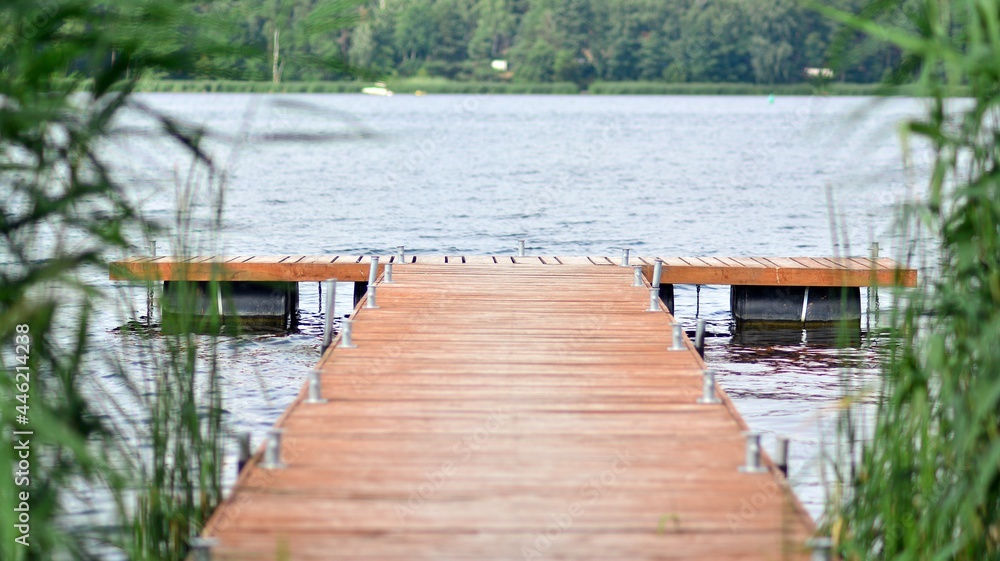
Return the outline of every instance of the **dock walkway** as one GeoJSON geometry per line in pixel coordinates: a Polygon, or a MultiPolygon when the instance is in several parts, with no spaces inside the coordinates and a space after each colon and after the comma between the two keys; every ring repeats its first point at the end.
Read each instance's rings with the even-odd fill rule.
{"type": "Polygon", "coordinates": [[[495,263],[415,263],[394,267],[392,284],[378,283],[378,309],[367,309],[363,300],[353,314],[353,349],[336,339],[319,362],[325,404],[305,403],[306,388],[276,424],[283,429],[281,469],[266,469],[259,452],[245,467],[233,491],[205,527],[203,535],[217,539],[213,559],[436,559],[663,559],[748,560],[807,559],[806,541],[814,525],[767,457],[763,473],[743,473],[746,425],[720,388],[721,404],[701,404],[703,362],[687,339],[684,350],[670,351],[672,318],[666,309],[649,313],[649,285],[634,288],[631,268],[569,263],[552,266],[537,259],[522,266],[497,267],[495,263]]]}

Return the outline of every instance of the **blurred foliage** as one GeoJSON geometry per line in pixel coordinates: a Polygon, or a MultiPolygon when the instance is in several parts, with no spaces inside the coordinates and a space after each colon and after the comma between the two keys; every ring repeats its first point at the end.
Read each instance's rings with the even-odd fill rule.
{"type": "Polygon", "coordinates": [[[923,1],[877,1],[856,15],[821,7],[821,11],[850,26],[845,43],[861,32],[874,41],[888,41],[900,50],[900,78],[915,75],[917,90],[928,98],[920,114],[902,124],[902,136],[909,160],[913,150],[929,149],[933,163],[925,193],[905,208],[901,223],[903,239],[914,241],[908,252],[927,251],[939,274],[925,280],[920,290],[898,294],[903,303],[893,316],[894,339],[887,352],[883,386],[872,438],[860,442],[860,459],[841,472],[842,495],[830,516],[831,529],[844,559],[1000,560],[1000,265],[1000,4],[996,0],[923,1]],[[948,92],[960,84],[966,87],[967,99],[948,99],[948,92]],[[928,248],[915,240],[933,239],[928,248]]]}
{"type": "MultiPolygon", "coordinates": [[[[81,280],[86,269],[107,271],[105,257],[133,251],[156,226],[142,219],[127,190],[116,178],[106,148],[117,118],[126,111],[142,112],[158,126],[160,135],[185,149],[205,186],[178,185],[180,191],[222,189],[215,165],[200,145],[205,131],[179,123],[143,105],[132,96],[137,81],[156,75],[228,75],[231,61],[265,58],[258,46],[233,40],[230,31],[237,12],[203,2],[144,0],[6,0],[0,4],[0,435],[0,510],[0,557],[3,561],[110,558],[177,560],[186,557],[188,540],[197,533],[221,497],[222,450],[226,442],[216,370],[215,338],[182,333],[165,337],[140,329],[131,334],[125,359],[92,344],[93,312],[115,302],[81,280]],[[28,482],[10,477],[21,459],[11,440],[15,430],[32,430],[28,482]],[[19,545],[13,516],[22,492],[29,493],[30,533],[19,545]],[[29,367],[30,378],[28,394],[15,376],[18,367],[29,367]],[[27,353],[14,353],[17,335],[27,336],[27,353]]],[[[357,6],[348,2],[334,2],[313,12],[306,25],[307,34],[336,33],[335,27],[357,16],[357,6]]],[[[349,68],[342,58],[315,53],[307,62],[339,71],[349,68]]],[[[174,251],[185,252],[185,223],[178,221],[174,251]]]]}

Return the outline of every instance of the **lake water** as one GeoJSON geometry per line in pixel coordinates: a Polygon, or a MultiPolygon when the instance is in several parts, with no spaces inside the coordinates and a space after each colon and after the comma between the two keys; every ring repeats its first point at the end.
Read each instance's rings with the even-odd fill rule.
{"type": "MultiPolygon", "coordinates": [[[[192,220],[191,244],[203,254],[390,254],[398,244],[417,254],[513,254],[518,239],[527,239],[530,254],[618,256],[623,246],[640,255],[800,256],[867,255],[870,242],[880,242],[884,255],[896,256],[901,244],[893,227],[894,209],[924,170],[919,159],[907,173],[896,129],[900,120],[921,110],[917,101],[819,97],[737,97],[443,96],[377,98],[358,95],[265,96],[210,94],[159,94],[139,96],[148,106],[211,131],[211,153],[226,176],[223,227],[216,231],[210,211],[216,196],[197,175],[189,182],[189,157],[153,132],[151,120],[134,115],[124,120],[111,154],[148,217],[170,226],[178,210],[178,193],[185,193],[184,213],[192,220]]],[[[697,313],[710,321],[706,359],[750,426],[763,432],[769,450],[777,433],[792,437],[790,465],[792,485],[814,517],[822,512],[821,444],[831,440],[834,406],[844,390],[877,384],[877,343],[839,350],[818,333],[731,334],[727,287],[676,287],[677,315],[691,331],[697,313]]],[[[224,338],[223,370],[229,418],[237,430],[252,430],[256,443],[294,397],[319,353],[322,324],[315,284],[303,286],[300,332],[289,335],[251,335],[224,338]]],[[[144,288],[125,289],[131,310],[105,315],[107,345],[127,350],[131,336],[110,331],[130,316],[145,314],[144,288]]],[[[349,309],[350,290],[339,290],[339,310],[349,309]]],[[[170,253],[169,239],[160,238],[160,253],[170,253]]],[[[99,273],[92,282],[110,287],[99,273]]]]}

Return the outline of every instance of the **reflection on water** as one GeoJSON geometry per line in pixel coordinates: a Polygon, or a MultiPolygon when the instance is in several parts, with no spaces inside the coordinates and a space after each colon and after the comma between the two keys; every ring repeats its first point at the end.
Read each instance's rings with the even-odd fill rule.
{"type": "Polygon", "coordinates": [[[812,324],[793,327],[774,325],[767,326],[742,324],[734,330],[730,344],[748,348],[766,348],[795,346],[820,349],[857,348],[861,346],[863,336],[859,321],[846,324],[836,325],[812,324]]]}

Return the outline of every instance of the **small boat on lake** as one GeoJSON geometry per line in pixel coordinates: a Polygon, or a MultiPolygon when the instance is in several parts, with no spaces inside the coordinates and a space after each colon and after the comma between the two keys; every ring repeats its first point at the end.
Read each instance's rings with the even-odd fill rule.
{"type": "Polygon", "coordinates": [[[386,97],[391,97],[393,94],[393,92],[387,88],[387,84],[384,82],[378,82],[373,86],[365,87],[362,89],[362,93],[369,95],[381,96],[386,97]]]}

